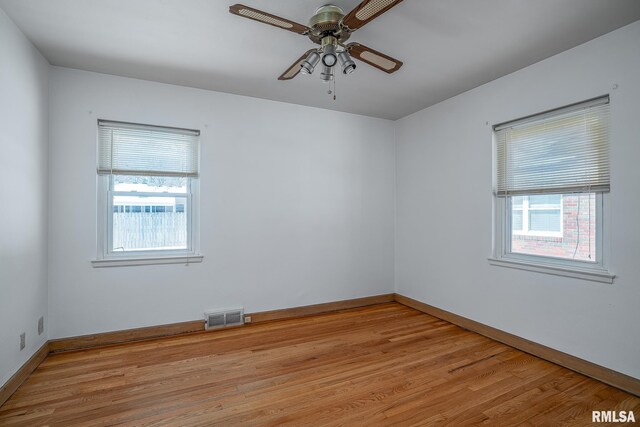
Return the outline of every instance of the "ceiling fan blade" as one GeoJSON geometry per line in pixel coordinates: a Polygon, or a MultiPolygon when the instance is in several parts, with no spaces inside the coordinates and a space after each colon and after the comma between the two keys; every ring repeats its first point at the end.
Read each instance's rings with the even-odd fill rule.
{"type": "Polygon", "coordinates": [[[398,70],[403,64],[403,62],[379,52],[358,43],[351,43],[346,46],[351,56],[356,58],[370,65],[390,74],[398,70]]]}
{"type": "Polygon", "coordinates": [[[352,32],[360,28],[380,15],[400,3],[403,0],[365,0],[344,17],[342,21],[343,27],[346,27],[348,31],[352,32]]]}
{"type": "Polygon", "coordinates": [[[301,68],[301,64],[307,57],[311,52],[316,51],[316,49],[311,49],[306,52],[291,65],[282,75],[278,77],[278,80],[290,80],[297,76],[300,72],[301,68]]]}
{"type": "Polygon", "coordinates": [[[240,4],[236,4],[229,7],[229,12],[236,15],[254,20],[281,28],[293,32],[304,35],[309,31],[309,28],[303,25],[275,15],[271,14],[240,4]]]}

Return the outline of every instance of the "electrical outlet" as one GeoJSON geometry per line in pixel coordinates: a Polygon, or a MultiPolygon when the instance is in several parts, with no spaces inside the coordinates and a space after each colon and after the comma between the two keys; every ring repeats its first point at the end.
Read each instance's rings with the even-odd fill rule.
{"type": "Polygon", "coordinates": [[[45,317],[41,316],[38,321],[38,334],[40,335],[43,333],[44,329],[44,318],[45,317]]]}
{"type": "Polygon", "coordinates": [[[247,323],[251,323],[252,321],[252,320],[251,316],[245,316],[244,318],[244,322],[247,323]]]}
{"type": "Polygon", "coordinates": [[[25,348],[26,344],[26,333],[24,332],[20,334],[20,350],[22,350],[25,348]]]}

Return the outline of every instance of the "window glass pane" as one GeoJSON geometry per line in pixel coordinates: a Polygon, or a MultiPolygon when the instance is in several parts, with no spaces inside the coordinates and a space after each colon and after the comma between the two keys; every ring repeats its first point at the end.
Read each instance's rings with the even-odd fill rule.
{"type": "Polygon", "coordinates": [[[585,193],[583,194],[546,195],[534,195],[526,196],[529,203],[518,207],[511,203],[511,209],[512,227],[510,239],[512,253],[535,255],[592,262],[596,262],[596,193],[585,193]],[[516,225],[521,227],[519,230],[516,225]]]}
{"type": "Polygon", "coordinates": [[[513,196],[515,197],[511,197],[511,203],[514,209],[515,208],[520,209],[522,208],[524,196],[513,196]]]}
{"type": "Polygon", "coordinates": [[[529,210],[529,231],[542,231],[557,232],[561,231],[561,213],[559,209],[549,209],[545,210],[529,210]]]}
{"type": "Polygon", "coordinates": [[[188,182],[189,178],[183,177],[148,176],[126,175],[113,175],[113,191],[126,192],[132,191],[141,192],[157,192],[184,193],[188,193],[188,182]]]}
{"type": "Polygon", "coordinates": [[[187,227],[186,197],[148,196],[137,196],[133,194],[122,196],[113,196],[113,214],[112,239],[114,252],[149,250],[169,250],[188,249],[187,227]],[[174,206],[182,206],[181,210],[174,209],[174,206]],[[119,206],[124,206],[125,210],[120,210],[119,206]]]}
{"type": "Polygon", "coordinates": [[[522,230],[523,222],[523,214],[522,210],[515,210],[515,208],[512,212],[512,228],[514,231],[518,231],[522,230]]]}
{"type": "Polygon", "coordinates": [[[533,195],[529,196],[529,203],[531,208],[535,208],[541,206],[546,206],[550,205],[555,206],[560,206],[561,200],[562,195],[558,194],[552,194],[548,195],[533,195]]]}

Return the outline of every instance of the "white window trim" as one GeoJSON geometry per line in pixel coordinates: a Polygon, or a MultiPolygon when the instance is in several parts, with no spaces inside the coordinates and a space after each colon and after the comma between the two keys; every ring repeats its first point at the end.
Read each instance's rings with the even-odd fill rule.
{"type": "Polygon", "coordinates": [[[190,178],[190,193],[175,194],[180,197],[187,197],[187,203],[191,204],[187,208],[192,220],[188,222],[188,249],[182,250],[162,250],[118,252],[111,251],[110,233],[113,208],[110,188],[111,184],[111,175],[97,175],[98,183],[97,224],[98,228],[97,239],[97,258],[91,261],[93,267],[112,267],[163,264],[188,264],[202,262],[203,257],[199,251],[200,246],[199,235],[200,214],[199,203],[199,178],[190,178]]]}
{"type": "Polygon", "coordinates": [[[607,264],[609,256],[609,242],[606,224],[609,217],[609,193],[596,193],[596,262],[589,262],[552,257],[512,253],[510,249],[510,237],[507,227],[511,226],[508,208],[508,198],[494,196],[494,230],[493,253],[489,260],[491,265],[518,269],[555,275],[576,278],[609,284],[613,283],[615,275],[608,271],[607,264]]]}
{"type": "Polygon", "coordinates": [[[560,210],[560,232],[550,231],[533,231],[529,230],[529,221],[530,217],[529,211],[531,210],[558,210],[558,206],[549,204],[536,206],[535,209],[530,209],[529,197],[525,196],[523,199],[522,209],[516,209],[522,211],[522,219],[523,229],[521,230],[511,232],[516,235],[538,237],[551,237],[562,238],[564,230],[563,203],[563,196],[561,196],[559,208],[560,210]]]}

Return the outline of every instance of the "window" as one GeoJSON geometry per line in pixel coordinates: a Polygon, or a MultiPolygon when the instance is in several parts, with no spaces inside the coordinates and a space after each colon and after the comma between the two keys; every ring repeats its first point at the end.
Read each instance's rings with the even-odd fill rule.
{"type": "Polygon", "coordinates": [[[98,125],[98,157],[99,221],[102,227],[98,244],[98,266],[104,265],[99,261],[135,259],[176,260],[185,257],[198,262],[196,223],[197,215],[199,131],[99,120],[98,125]]]}
{"type": "Polygon", "coordinates": [[[556,110],[495,126],[496,170],[496,235],[493,261],[519,266],[532,265],[541,271],[544,266],[552,267],[555,272],[593,272],[579,277],[608,282],[614,277],[606,271],[604,245],[603,215],[606,194],[610,190],[608,148],[609,120],[609,97],[603,97],[556,110]]]}
{"type": "Polygon", "coordinates": [[[535,236],[563,237],[563,232],[562,227],[563,223],[562,218],[562,195],[531,195],[527,196],[515,196],[511,198],[512,233],[515,235],[535,236]]]}

